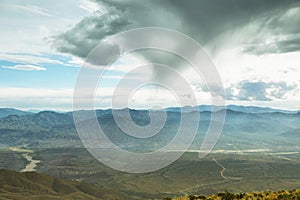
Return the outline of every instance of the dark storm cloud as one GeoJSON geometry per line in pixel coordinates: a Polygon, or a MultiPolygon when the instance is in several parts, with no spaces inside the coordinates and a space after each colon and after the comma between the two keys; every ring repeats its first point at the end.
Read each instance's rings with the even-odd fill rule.
{"type": "MultiPolygon", "coordinates": [[[[244,48],[244,52],[251,54],[260,55],[273,53],[283,53],[299,51],[300,49],[300,34],[299,35],[290,37],[291,38],[283,39],[282,39],[269,43],[266,44],[262,43],[264,41],[261,41],[261,43],[254,44],[248,45],[250,46],[244,48]]],[[[300,29],[299,32],[300,33],[300,29]]]]}
{"type": "Polygon", "coordinates": [[[262,101],[270,101],[276,99],[286,99],[286,95],[289,93],[297,90],[297,85],[289,85],[285,82],[273,82],[253,81],[243,81],[232,87],[227,89],[227,99],[229,100],[262,101]],[[237,90],[237,93],[234,92],[234,89],[237,90]]]}
{"type": "Polygon", "coordinates": [[[126,30],[129,24],[128,19],[121,17],[120,13],[115,10],[116,9],[111,9],[109,13],[103,14],[99,11],[95,13],[91,16],[88,16],[83,19],[71,29],[67,31],[61,35],[57,36],[55,43],[58,50],[65,53],[69,53],[78,57],[85,58],[94,47],[98,44],[99,40],[103,39],[106,37],[114,34],[121,31],[126,30]]]}
{"type": "Polygon", "coordinates": [[[257,34],[257,38],[251,41],[249,45],[243,49],[244,51],[250,53],[259,55],[263,54],[272,53],[282,53],[298,51],[300,50],[300,5],[298,4],[294,7],[287,10],[281,10],[277,15],[266,18],[263,20],[265,21],[261,29],[257,34]]]}
{"type": "MultiPolygon", "coordinates": [[[[247,43],[244,49],[245,52],[256,54],[295,51],[299,50],[299,46],[295,45],[295,42],[299,42],[297,35],[299,31],[299,18],[289,17],[289,15],[283,18],[290,9],[299,6],[299,1],[293,0],[253,0],[249,1],[235,0],[189,0],[185,1],[179,0],[153,0],[149,1],[143,0],[95,0],[102,9],[86,17],[72,28],[61,34],[55,37],[55,45],[58,50],[65,53],[69,53],[80,57],[85,58],[88,54],[96,45],[101,40],[107,37],[128,29],[148,26],[152,26],[175,29],[184,33],[195,39],[201,44],[207,46],[212,49],[218,48],[219,44],[227,41],[231,35],[227,32],[235,32],[241,28],[251,23],[256,23],[261,32],[256,35],[245,35],[243,41],[247,43]],[[281,38],[275,38],[273,44],[265,42],[267,36],[273,36],[274,34],[284,36],[281,38]],[[224,33],[228,33],[225,38],[224,33]]],[[[297,16],[298,10],[290,14],[297,16]]]]}

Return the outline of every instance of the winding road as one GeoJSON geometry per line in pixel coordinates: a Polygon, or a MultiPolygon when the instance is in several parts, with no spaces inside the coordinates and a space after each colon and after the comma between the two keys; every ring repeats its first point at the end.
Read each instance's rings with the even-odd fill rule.
{"type": "Polygon", "coordinates": [[[220,172],[220,176],[225,180],[228,181],[230,179],[237,180],[241,180],[242,178],[237,177],[233,177],[225,176],[224,173],[226,169],[225,167],[214,158],[213,159],[213,160],[216,164],[222,168],[220,172]]]}

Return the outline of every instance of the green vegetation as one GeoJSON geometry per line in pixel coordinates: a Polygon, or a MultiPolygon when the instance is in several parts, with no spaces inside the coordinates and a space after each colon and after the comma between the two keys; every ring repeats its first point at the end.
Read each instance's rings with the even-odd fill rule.
{"type": "Polygon", "coordinates": [[[18,152],[10,151],[6,149],[1,149],[0,152],[0,169],[9,169],[17,171],[19,171],[24,168],[27,163],[27,161],[23,156],[21,152],[18,152]]]}
{"type": "Polygon", "coordinates": [[[220,193],[213,195],[209,195],[205,196],[201,195],[201,196],[194,195],[190,195],[186,197],[170,198],[168,197],[163,199],[166,200],[276,200],[285,200],[296,199],[300,199],[300,189],[294,189],[292,190],[282,190],[275,192],[268,191],[264,192],[256,192],[236,193],[230,193],[228,192],[220,193]]]}
{"type": "MultiPolygon", "coordinates": [[[[73,181],[69,181],[34,172],[29,172],[21,173],[2,169],[0,172],[0,199],[28,200],[35,199],[37,200],[42,199],[59,200],[57,199],[68,200],[79,199],[86,200],[109,199],[107,200],[128,199],[137,199],[122,192],[115,190],[107,189],[84,182],[73,181]]],[[[191,195],[180,197],[164,197],[163,200],[233,200],[244,199],[253,200],[251,199],[272,200],[276,199],[281,200],[300,199],[300,189],[295,189],[291,190],[282,190],[275,192],[268,191],[260,192],[231,193],[227,192],[218,193],[211,195],[191,195]]],[[[149,195],[138,199],[157,199],[159,198],[154,198],[149,195]]]]}
{"type": "Polygon", "coordinates": [[[270,190],[275,191],[283,189],[288,189],[299,188],[300,184],[300,170],[299,166],[300,154],[285,155],[289,160],[284,159],[276,155],[250,154],[212,154],[204,159],[200,160],[197,153],[186,153],[178,160],[169,166],[158,171],[144,174],[129,174],[113,170],[105,166],[93,158],[85,149],[79,148],[62,148],[60,149],[48,149],[36,152],[33,157],[42,161],[37,167],[37,172],[46,173],[53,176],[71,180],[85,181],[99,186],[105,188],[126,193],[131,199],[135,198],[144,199],[162,199],[163,197],[186,196],[190,194],[196,194],[207,195],[216,193],[226,190],[233,193],[252,191],[263,191],[270,190]],[[213,159],[226,168],[223,174],[227,180],[220,175],[222,168],[213,159]]]}
{"type": "Polygon", "coordinates": [[[126,198],[126,195],[119,192],[100,188],[87,183],[83,182],[68,181],[56,178],[46,175],[33,172],[20,173],[2,169],[0,172],[0,199],[30,200],[49,199],[64,199],[68,200],[79,199],[87,200],[106,199],[121,199],[126,198]]]}

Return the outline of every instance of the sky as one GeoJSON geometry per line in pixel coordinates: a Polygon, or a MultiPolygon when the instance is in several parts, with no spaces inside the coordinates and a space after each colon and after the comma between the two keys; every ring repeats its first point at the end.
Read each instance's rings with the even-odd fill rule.
{"type": "MultiPolygon", "coordinates": [[[[226,95],[226,104],[251,105],[294,110],[300,110],[300,58],[300,2],[295,0],[254,0],[250,1],[236,0],[189,0],[185,1],[175,0],[70,0],[61,1],[55,0],[48,1],[30,0],[25,1],[15,0],[2,0],[0,6],[0,107],[11,107],[26,110],[72,110],[72,97],[75,84],[82,65],[91,51],[102,41],[121,32],[135,28],[152,27],[160,27],[178,31],[192,38],[200,44],[213,62],[221,77],[226,95]]],[[[125,75],[131,82],[147,78],[153,82],[157,82],[170,78],[168,73],[156,73],[153,69],[142,74],[133,74],[126,76],[136,66],[145,63],[157,62],[168,65],[178,71],[190,84],[199,104],[211,104],[211,95],[203,85],[205,81],[196,76],[189,64],[172,55],[162,52],[149,50],[124,56],[115,62],[101,79],[101,87],[96,90],[96,108],[106,108],[111,107],[111,98],[118,83],[125,75]]],[[[164,88],[152,85],[148,85],[137,90],[128,101],[129,107],[146,108],[158,105],[165,107],[179,105],[174,94],[164,88]]],[[[136,40],[143,40],[142,36],[136,40]]],[[[93,62],[88,65],[94,67],[93,62]]],[[[117,98],[122,99],[122,95],[117,98]]]]}

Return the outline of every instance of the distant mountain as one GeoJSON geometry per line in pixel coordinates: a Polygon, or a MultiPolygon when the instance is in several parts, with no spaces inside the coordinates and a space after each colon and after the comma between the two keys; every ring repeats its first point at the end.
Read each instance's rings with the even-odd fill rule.
{"type": "Polygon", "coordinates": [[[296,128],[298,129],[295,129],[281,133],[280,135],[286,137],[298,137],[296,138],[300,137],[300,128],[296,128]]]}
{"type": "Polygon", "coordinates": [[[33,114],[32,112],[28,112],[24,111],[11,108],[0,108],[0,118],[6,117],[10,115],[16,115],[20,116],[24,115],[33,114]]]}
{"type": "Polygon", "coordinates": [[[53,127],[55,126],[59,126],[68,124],[73,122],[73,117],[66,114],[58,113],[50,111],[44,111],[36,114],[24,115],[10,115],[6,117],[0,119],[0,129],[9,129],[31,131],[37,131],[48,130],[53,127]]]}
{"type": "Polygon", "coordinates": [[[163,109],[166,111],[173,112],[183,112],[187,113],[188,112],[192,112],[197,111],[204,112],[208,111],[209,112],[213,111],[213,108],[215,108],[214,112],[215,111],[218,111],[222,109],[223,108],[221,108],[217,106],[205,105],[202,105],[198,106],[193,106],[195,107],[191,106],[177,107],[171,107],[163,109]]]}
{"type": "Polygon", "coordinates": [[[23,116],[11,115],[4,118],[0,118],[0,145],[11,146],[30,145],[37,148],[41,146],[45,146],[46,142],[50,146],[64,146],[65,144],[70,145],[78,144],[79,142],[73,122],[73,118],[71,115],[59,113],[48,111],[44,111],[36,114],[24,115],[23,116]]]}
{"type": "Polygon", "coordinates": [[[249,113],[274,113],[276,112],[288,114],[294,114],[300,111],[294,111],[278,109],[275,109],[267,107],[248,106],[247,106],[229,105],[225,107],[230,110],[242,112],[249,113]]]}
{"type": "Polygon", "coordinates": [[[267,107],[247,106],[231,105],[227,105],[226,107],[207,105],[201,105],[199,106],[191,107],[193,106],[178,107],[172,107],[164,109],[167,111],[176,112],[191,112],[195,111],[206,112],[215,112],[219,111],[223,109],[239,112],[248,113],[254,113],[252,114],[259,113],[274,113],[276,112],[288,114],[295,114],[300,111],[294,111],[278,109],[271,108],[267,107]]]}
{"type": "MultiPolygon", "coordinates": [[[[269,107],[247,106],[233,105],[229,105],[225,107],[208,105],[201,105],[197,106],[171,107],[163,109],[166,111],[173,112],[183,112],[185,113],[197,111],[204,112],[216,112],[226,108],[227,111],[232,110],[230,111],[234,111],[246,113],[274,113],[276,112],[288,114],[295,114],[299,113],[300,115],[300,110],[294,111],[286,110],[270,108],[269,107]]],[[[72,117],[73,113],[73,112],[48,111],[40,111],[36,110],[24,111],[12,108],[0,108],[0,118],[4,118],[10,115],[24,116],[25,115],[35,114],[48,112],[49,113],[57,113],[66,114],[72,117]]],[[[99,117],[105,114],[107,114],[112,113],[112,109],[101,110],[97,109],[96,112],[97,117],[99,117]]],[[[86,113],[86,115],[90,115],[90,114],[95,111],[91,110],[83,110],[79,111],[75,111],[75,112],[86,113]]],[[[140,110],[130,109],[128,110],[135,111],[146,111],[144,110],[140,110]]]]}
{"type": "MultiPolygon", "coordinates": [[[[82,145],[75,126],[72,112],[66,113],[58,113],[50,111],[44,111],[36,114],[24,115],[23,116],[11,115],[0,119],[0,145],[9,146],[27,146],[31,148],[77,147],[81,147],[82,145]]],[[[252,148],[259,146],[260,142],[266,143],[271,147],[278,148],[278,143],[282,143],[279,137],[285,137],[282,133],[300,129],[300,113],[293,114],[278,112],[254,113],[249,113],[228,109],[221,137],[218,144],[224,146],[233,141],[242,148],[252,148]]],[[[190,127],[198,123],[200,128],[195,138],[195,145],[198,148],[210,124],[211,112],[209,111],[204,111],[200,113],[200,122],[194,121],[193,115],[198,114],[197,111],[190,112],[192,107],[185,107],[189,112],[180,113],[173,109],[167,112],[167,120],[163,128],[156,135],[148,139],[142,140],[130,136],[121,130],[116,123],[111,109],[105,110],[96,110],[96,115],[102,128],[109,138],[116,144],[126,146],[136,150],[151,149],[155,147],[161,147],[169,142],[177,132],[181,117],[186,114],[190,119],[184,130],[188,135],[191,131],[190,127]]],[[[135,110],[129,109],[132,120],[137,124],[141,126],[145,126],[151,122],[148,110],[135,110]]],[[[94,111],[75,111],[82,115],[81,124],[89,124],[94,111]]],[[[117,115],[121,116],[125,114],[128,109],[122,109],[114,111],[117,115]]],[[[257,112],[259,111],[248,108],[249,112],[257,112]]],[[[299,141],[290,141],[296,143],[299,141]]],[[[206,107],[207,110],[211,107],[206,107]]]]}
{"type": "Polygon", "coordinates": [[[0,169],[0,193],[1,199],[29,200],[30,199],[67,199],[65,200],[80,199],[94,200],[101,199],[128,199],[127,195],[120,192],[107,189],[103,189],[88,183],[83,182],[69,181],[52,177],[44,174],[39,174],[35,172],[31,172],[21,173],[3,169],[0,169]]]}

